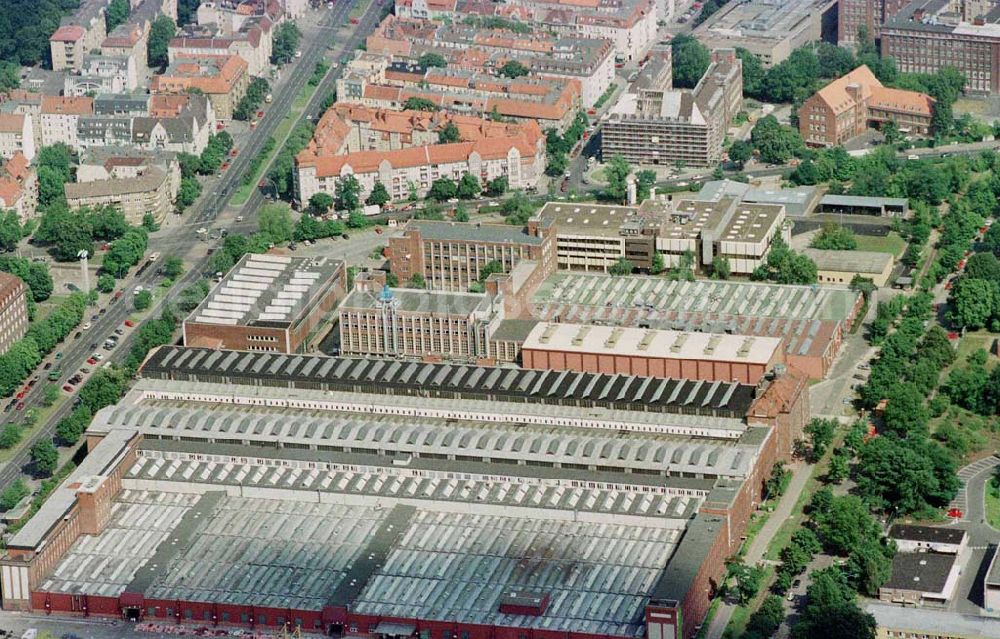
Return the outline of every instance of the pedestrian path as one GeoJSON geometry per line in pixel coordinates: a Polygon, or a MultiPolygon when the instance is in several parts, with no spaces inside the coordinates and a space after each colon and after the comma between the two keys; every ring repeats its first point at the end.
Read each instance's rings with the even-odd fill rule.
{"type": "Polygon", "coordinates": [[[955,497],[949,505],[949,509],[959,509],[963,514],[962,520],[965,520],[968,503],[967,484],[970,479],[983,472],[1000,464],[1000,457],[995,454],[972,463],[960,469],[957,473],[962,485],[955,497]]]}

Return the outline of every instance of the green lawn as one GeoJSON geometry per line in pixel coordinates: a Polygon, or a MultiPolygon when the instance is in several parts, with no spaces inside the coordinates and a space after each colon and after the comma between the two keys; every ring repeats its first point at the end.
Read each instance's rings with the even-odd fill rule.
{"type": "MultiPolygon", "coordinates": [[[[966,365],[966,360],[971,353],[981,348],[989,351],[991,343],[994,338],[992,334],[982,331],[969,332],[960,339],[957,351],[957,356],[953,366],[964,368],[966,365]]],[[[989,359],[993,359],[992,353],[989,359]]]]}
{"type": "Polygon", "coordinates": [[[891,253],[897,257],[901,256],[905,250],[906,246],[906,242],[899,234],[894,231],[890,231],[888,235],[883,237],[856,234],[855,237],[858,245],[856,250],[891,253]]]}
{"type": "Polygon", "coordinates": [[[995,528],[1000,528],[1000,486],[996,477],[990,479],[986,486],[985,504],[986,518],[988,523],[995,528]]]}
{"type": "Polygon", "coordinates": [[[229,202],[233,206],[242,206],[248,201],[256,186],[263,171],[267,169],[273,158],[284,146],[287,137],[291,131],[299,116],[311,99],[317,88],[307,84],[296,97],[289,112],[277,126],[272,136],[276,142],[275,147],[262,161],[258,172],[248,184],[242,184],[234,193],[229,202]]]}

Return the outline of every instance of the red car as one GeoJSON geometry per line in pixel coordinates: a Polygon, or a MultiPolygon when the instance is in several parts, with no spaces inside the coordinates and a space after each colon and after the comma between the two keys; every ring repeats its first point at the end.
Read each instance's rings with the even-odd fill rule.
{"type": "Polygon", "coordinates": [[[95,365],[98,363],[97,360],[92,357],[86,360],[87,363],[91,365],[95,365]]]}
{"type": "Polygon", "coordinates": [[[69,393],[73,393],[75,389],[71,386],[71,385],[67,384],[61,388],[65,391],[69,393]]]}
{"type": "Polygon", "coordinates": [[[24,409],[25,405],[24,402],[19,402],[16,406],[16,410],[20,411],[24,409]]]}
{"type": "Polygon", "coordinates": [[[16,399],[22,399],[26,396],[27,389],[21,391],[16,395],[16,399]]]}
{"type": "Polygon", "coordinates": [[[228,169],[229,165],[229,162],[224,162],[221,166],[221,170],[224,170],[228,169]]]}
{"type": "Polygon", "coordinates": [[[263,110],[259,110],[257,113],[257,117],[260,118],[264,117],[264,112],[263,110]]]}
{"type": "Polygon", "coordinates": [[[359,24],[359,22],[358,18],[350,18],[350,23],[355,25],[359,24]]]}
{"type": "Polygon", "coordinates": [[[231,148],[230,154],[232,157],[236,157],[238,154],[238,150],[234,148],[232,150],[231,148]]]}
{"type": "Polygon", "coordinates": [[[127,327],[134,327],[135,325],[135,323],[133,321],[129,320],[125,320],[124,325],[127,327]]]}

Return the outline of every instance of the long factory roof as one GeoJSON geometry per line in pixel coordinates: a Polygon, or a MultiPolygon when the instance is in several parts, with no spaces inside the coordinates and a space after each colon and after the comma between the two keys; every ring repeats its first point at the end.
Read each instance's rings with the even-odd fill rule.
{"type": "Polygon", "coordinates": [[[730,382],[709,382],[561,371],[542,371],[511,368],[375,359],[338,358],[315,355],[294,355],[165,346],[155,351],[142,366],[142,376],[153,378],[205,382],[364,392],[376,395],[403,395],[577,406],[602,406],[627,409],[631,412],[683,412],[694,415],[744,416],[753,401],[753,387],[730,382]]]}

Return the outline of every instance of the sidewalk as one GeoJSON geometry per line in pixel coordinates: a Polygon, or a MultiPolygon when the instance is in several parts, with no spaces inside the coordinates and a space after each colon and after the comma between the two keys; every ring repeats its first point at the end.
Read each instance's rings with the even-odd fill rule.
{"type": "MultiPolygon", "coordinates": [[[[779,529],[789,517],[810,476],[813,467],[803,462],[797,462],[789,467],[792,472],[792,478],[784,495],[750,545],[743,561],[748,565],[754,565],[761,561],[767,550],[769,544],[779,529]]],[[[705,636],[709,639],[720,639],[729,623],[733,613],[737,606],[723,600],[712,619],[705,636]]]]}

